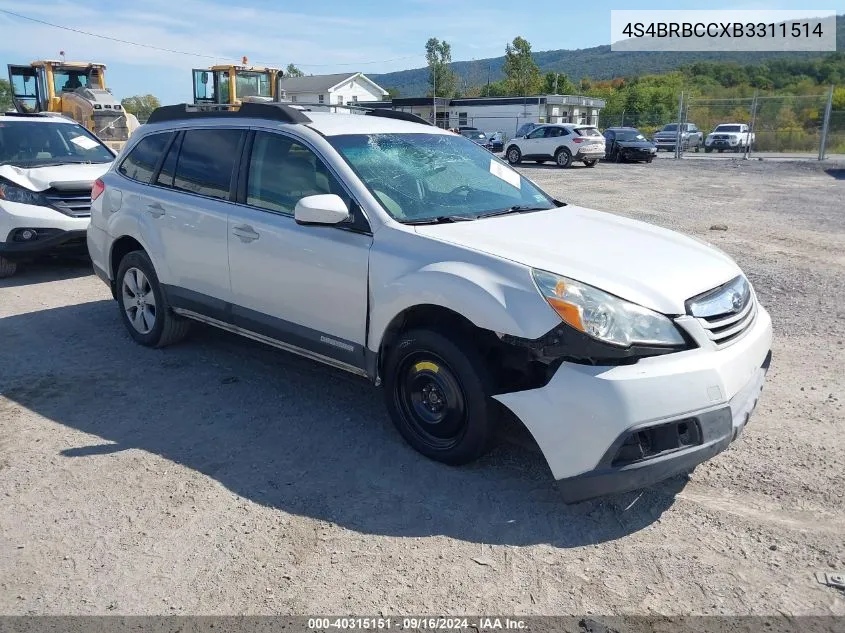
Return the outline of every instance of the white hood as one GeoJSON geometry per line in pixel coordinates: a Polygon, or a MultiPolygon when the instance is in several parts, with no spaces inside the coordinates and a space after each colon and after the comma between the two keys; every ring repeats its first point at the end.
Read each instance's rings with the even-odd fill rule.
{"type": "Polygon", "coordinates": [[[72,164],[27,168],[23,168],[10,165],[0,165],[0,176],[20,186],[36,192],[44,191],[51,188],[77,190],[91,187],[96,179],[102,176],[110,168],[111,163],[97,163],[95,164],[72,164]]]}
{"type": "Polygon", "coordinates": [[[419,234],[512,260],[528,266],[556,273],[586,283],[633,302],[665,314],[683,314],[685,300],[727,282],[742,273],[735,262],[725,254],[694,239],[666,229],[611,214],[569,205],[557,209],[437,225],[422,225],[414,227],[419,234]]]}

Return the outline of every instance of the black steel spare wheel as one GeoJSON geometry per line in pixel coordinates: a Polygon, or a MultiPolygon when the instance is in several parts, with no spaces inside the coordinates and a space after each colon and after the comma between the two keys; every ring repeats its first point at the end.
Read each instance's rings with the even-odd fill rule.
{"type": "Polygon", "coordinates": [[[420,352],[406,356],[400,367],[400,374],[396,395],[399,399],[398,404],[411,431],[432,448],[447,449],[454,447],[460,440],[466,426],[467,405],[462,385],[442,358],[430,353],[420,352]]]}
{"type": "Polygon", "coordinates": [[[414,448],[431,459],[455,465],[469,462],[481,456],[487,449],[493,418],[489,405],[489,379],[486,366],[473,346],[451,340],[438,332],[419,329],[403,334],[388,353],[383,371],[386,404],[395,425],[406,441],[414,448]]]}

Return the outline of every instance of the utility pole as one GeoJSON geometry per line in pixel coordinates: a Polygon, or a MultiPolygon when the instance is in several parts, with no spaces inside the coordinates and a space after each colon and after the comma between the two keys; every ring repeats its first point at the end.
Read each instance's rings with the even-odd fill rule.
{"type": "Polygon", "coordinates": [[[433,125],[437,127],[436,112],[436,81],[437,63],[436,59],[432,69],[433,97],[432,107],[433,107],[432,113],[433,125]]]}
{"type": "Polygon", "coordinates": [[[558,93],[558,79],[559,73],[555,72],[554,90],[554,94],[557,95],[558,93]]]}
{"type": "Polygon", "coordinates": [[[488,73],[487,85],[486,96],[489,97],[490,95],[490,91],[491,75],[490,64],[488,60],[488,69],[487,67],[488,73]]]}
{"type": "Polygon", "coordinates": [[[818,160],[824,160],[825,156],[826,142],[828,133],[832,107],[832,101],[834,88],[831,84],[825,109],[825,110],[821,135],[818,160]]]}
{"type": "Polygon", "coordinates": [[[683,114],[683,90],[679,96],[679,100],[676,136],[675,155],[676,160],[681,158],[682,131],[683,123],[682,124],[683,114]]]}
{"type": "Polygon", "coordinates": [[[751,108],[752,108],[749,130],[746,140],[744,159],[748,161],[751,150],[751,139],[756,136],[755,130],[756,114],[759,90],[755,90],[751,108]]]}

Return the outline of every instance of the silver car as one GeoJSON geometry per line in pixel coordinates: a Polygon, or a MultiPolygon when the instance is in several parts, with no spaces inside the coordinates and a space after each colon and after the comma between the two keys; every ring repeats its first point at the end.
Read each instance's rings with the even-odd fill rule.
{"type": "Polygon", "coordinates": [[[141,345],[159,347],[178,342],[197,321],[354,373],[383,388],[388,411],[401,435],[423,455],[450,464],[467,463],[486,452],[501,414],[521,420],[535,438],[569,501],[640,487],[690,469],[726,448],[739,435],[758,399],[770,358],[772,322],[742,271],[727,255],[697,240],[655,226],[557,201],[494,155],[469,140],[400,112],[373,111],[366,115],[308,113],[282,105],[245,104],[235,113],[196,112],[183,105],[157,109],[95,186],[88,246],[97,273],[110,287],[129,335],[141,345]]]}

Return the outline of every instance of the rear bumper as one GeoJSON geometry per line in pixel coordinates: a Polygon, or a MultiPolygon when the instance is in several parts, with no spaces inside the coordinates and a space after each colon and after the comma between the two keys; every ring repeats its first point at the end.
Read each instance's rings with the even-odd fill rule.
{"type": "Polygon", "coordinates": [[[579,150],[573,159],[578,160],[582,160],[586,159],[590,160],[597,159],[603,159],[605,156],[605,150],[603,146],[598,149],[593,149],[579,150]]]}
{"type": "Polygon", "coordinates": [[[11,238],[17,231],[10,232],[5,242],[0,242],[0,255],[7,259],[15,261],[29,259],[41,256],[63,254],[76,256],[87,254],[86,239],[86,230],[65,230],[45,228],[34,229],[38,238],[30,241],[15,241],[11,238]]]}

